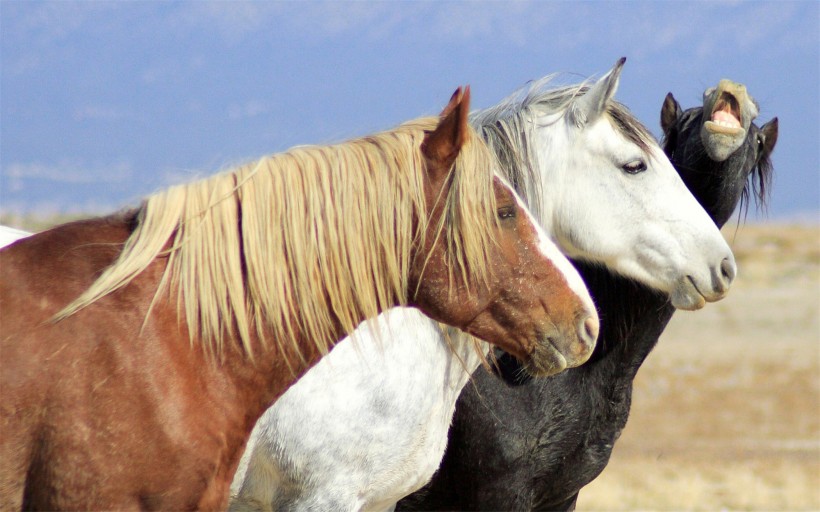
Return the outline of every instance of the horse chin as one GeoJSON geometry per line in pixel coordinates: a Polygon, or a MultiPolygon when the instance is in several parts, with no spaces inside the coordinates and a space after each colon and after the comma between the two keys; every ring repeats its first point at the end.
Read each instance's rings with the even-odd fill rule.
{"type": "Polygon", "coordinates": [[[546,377],[560,373],[568,367],[567,360],[550,342],[545,342],[536,346],[536,348],[523,363],[523,367],[527,374],[533,377],[546,377]]]}
{"type": "Polygon", "coordinates": [[[680,279],[677,283],[670,296],[671,301],[673,306],[678,309],[692,311],[701,309],[705,306],[706,300],[694,284],[690,278],[686,277],[680,279]]]}
{"type": "Polygon", "coordinates": [[[741,146],[745,140],[747,130],[741,127],[732,127],[722,126],[710,121],[706,121],[701,130],[701,139],[705,150],[710,159],[716,162],[723,162],[741,146]]]}

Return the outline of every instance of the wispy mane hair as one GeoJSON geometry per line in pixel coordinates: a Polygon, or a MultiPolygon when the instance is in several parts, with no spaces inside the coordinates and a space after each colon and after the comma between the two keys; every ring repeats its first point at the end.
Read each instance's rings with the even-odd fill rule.
{"type": "Polygon", "coordinates": [[[437,127],[437,118],[421,118],[389,131],[330,146],[304,146],[267,157],[199,181],[172,187],[145,198],[138,212],[136,226],[115,262],[79,297],[54,318],[59,321],[129,283],[158,256],[170,256],[152,305],[176,292],[177,306],[185,320],[192,341],[201,340],[209,350],[221,355],[227,340],[238,339],[246,354],[252,358],[254,336],[267,348],[272,338],[281,350],[288,348],[304,358],[294,341],[300,337],[312,341],[320,353],[326,353],[337,325],[349,334],[362,318],[373,318],[383,309],[408,302],[415,290],[408,290],[412,250],[423,243],[428,228],[446,244],[449,268],[474,284],[489,280],[488,253],[497,222],[492,182],[496,160],[471,128],[449,175],[449,190],[443,198],[444,214],[438,226],[430,226],[424,196],[425,162],[420,147],[426,133],[437,127]]]}
{"type": "MultiPolygon", "coordinates": [[[[470,117],[471,124],[482,136],[499,161],[502,173],[524,199],[532,212],[540,216],[542,194],[540,189],[539,164],[534,142],[537,117],[566,114],[574,99],[588,92],[587,82],[568,86],[554,87],[553,82],[559,75],[553,74],[529,83],[492,107],[472,113],[470,117]]],[[[650,157],[652,153],[650,148],[658,142],[645,126],[637,120],[623,104],[613,100],[607,103],[607,117],[619,133],[636,145],[650,157]]]]}
{"type": "Polygon", "coordinates": [[[749,176],[749,180],[743,190],[741,197],[741,210],[745,205],[745,209],[748,210],[749,196],[753,195],[757,206],[761,212],[766,212],[768,208],[768,200],[770,199],[773,171],[773,166],[770,154],[766,153],[761,156],[749,176]],[[750,186],[752,191],[750,194],[750,186]]]}
{"type": "MultiPolygon", "coordinates": [[[[741,192],[739,210],[742,214],[744,221],[747,217],[750,200],[750,196],[754,198],[755,205],[758,211],[765,214],[768,213],[768,202],[770,198],[773,173],[773,164],[769,152],[760,150],[761,152],[749,173],[748,177],[741,192]]],[[[757,138],[759,128],[755,130],[750,129],[744,144],[757,144],[757,138]]],[[[740,215],[738,215],[738,223],[740,220],[740,215]]]]}

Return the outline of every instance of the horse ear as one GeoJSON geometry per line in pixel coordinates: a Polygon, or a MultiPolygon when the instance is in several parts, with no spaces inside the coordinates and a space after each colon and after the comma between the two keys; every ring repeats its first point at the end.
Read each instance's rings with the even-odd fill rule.
{"type": "Polygon", "coordinates": [[[662,130],[666,137],[668,136],[670,131],[675,125],[682,114],[682,110],[679,103],[676,100],[670,91],[665,98],[662,106],[660,120],[662,130]]]}
{"type": "Polygon", "coordinates": [[[777,116],[761,127],[759,137],[760,135],[763,152],[768,155],[773,151],[777,141],[778,135],[778,126],[779,124],[777,116]]]}
{"type": "Polygon", "coordinates": [[[605,112],[608,103],[614,95],[617,89],[622,68],[627,58],[621,57],[609,72],[588,89],[586,93],[575,100],[572,105],[570,111],[573,120],[578,127],[581,127],[596,120],[599,116],[605,112]]]}
{"type": "MultiPolygon", "coordinates": [[[[463,91],[460,87],[453,94],[448,104],[441,113],[439,122],[436,128],[426,136],[421,148],[422,152],[432,165],[428,165],[428,172],[447,175],[465,141],[468,131],[468,119],[470,95],[470,90],[468,85],[463,91]]],[[[442,176],[430,176],[437,178],[442,176]]]]}

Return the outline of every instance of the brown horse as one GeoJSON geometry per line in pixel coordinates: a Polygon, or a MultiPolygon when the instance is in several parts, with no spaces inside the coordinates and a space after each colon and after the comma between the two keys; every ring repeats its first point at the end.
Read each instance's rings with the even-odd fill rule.
{"type": "Polygon", "coordinates": [[[492,174],[494,163],[486,147],[468,126],[469,91],[457,91],[440,117],[415,120],[394,130],[333,146],[297,148],[209,178],[156,193],[133,212],[63,225],[20,241],[0,252],[0,308],[1,312],[0,509],[224,509],[231,479],[254,422],[290,384],[360,322],[393,305],[408,305],[505,348],[537,370],[562,357],[579,364],[589,356],[597,335],[598,320],[581,278],[545,239],[515,194],[492,174]]]}

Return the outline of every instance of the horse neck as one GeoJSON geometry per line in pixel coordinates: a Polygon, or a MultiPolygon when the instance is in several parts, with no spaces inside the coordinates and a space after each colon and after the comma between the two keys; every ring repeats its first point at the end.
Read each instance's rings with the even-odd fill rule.
{"type": "Polygon", "coordinates": [[[608,269],[595,265],[575,262],[588,287],[598,308],[601,321],[601,329],[596,347],[589,361],[580,367],[587,371],[606,374],[605,382],[611,382],[618,379],[630,382],[645,359],[657,343],[658,338],[670,319],[674,310],[666,296],[630,279],[612,274],[608,269]]]}

